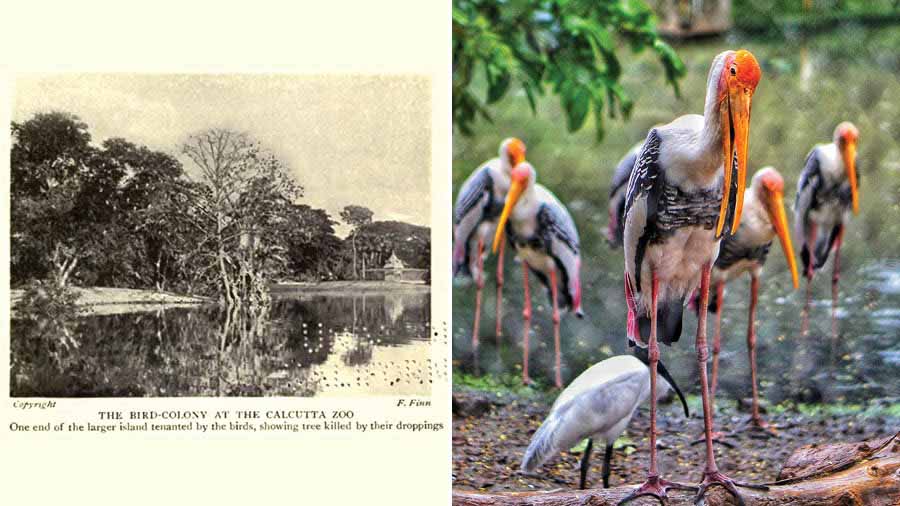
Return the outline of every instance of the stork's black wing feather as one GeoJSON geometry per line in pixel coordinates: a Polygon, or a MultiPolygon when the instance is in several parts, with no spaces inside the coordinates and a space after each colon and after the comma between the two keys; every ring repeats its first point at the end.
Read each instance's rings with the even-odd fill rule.
{"type": "Polygon", "coordinates": [[[813,208],[817,207],[816,194],[818,193],[821,183],[821,176],[819,162],[817,154],[817,148],[813,148],[808,155],[806,159],[804,168],[801,173],[798,190],[795,200],[795,208],[801,203],[800,201],[803,195],[809,192],[810,198],[806,211],[813,208]]]}
{"type": "Polygon", "coordinates": [[[619,189],[628,184],[632,170],[634,166],[640,150],[631,150],[628,154],[620,160],[615,170],[611,184],[609,194],[611,198],[619,189]]]}
{"type": "Polygon", "coordinates": [[[573,220],[569,214],[562,207],[554,205],[543,204],[540,208],[537,217],[538,223],[540,229],[548,230],[555,238],[561,241],[575,254],[579,254],[580,244],[579,236],[573,220]]]}
{"type": "Polygon", "coordinates": [[[641,266],[647,245],[656,232],[657,206],[664,187],[664,173],[659,164],[659,158],[661,139],[656,129],[651,129],[636,159],[630,176],[626,198],[624,216],[628,215],[637,198],[646,196],[646,221],[644,229],[639,237],[636,249],[634,290],[639,293],[641,285],[641,266]]]}
{"type": "Polygon", "coordinates": [[[766,259],[771,246],[771,242],[755,247],[749,247],[735,239],[736,236],[726,236],[720,243],[720,247],[718,256],[715,262],[715,266],[720,269],[727,269],[736,263],[742,260],[755,260],[762,264],[766,259]]]}
{"type": "Polygon", "coordinates": [[[488,166],[484,166],[466,182],[460,190],[454,210],[454,223],[458,225],[466,215],[476,206],[486,193],[493,196],[493,181],[490,176],[488,166]]]}

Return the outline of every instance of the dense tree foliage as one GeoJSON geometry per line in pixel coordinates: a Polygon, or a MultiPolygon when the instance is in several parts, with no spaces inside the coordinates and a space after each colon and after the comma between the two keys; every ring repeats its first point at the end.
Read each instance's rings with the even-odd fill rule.
{"type": "Polygon", "coordinates": [[[357,246],[370,266],[381,267],[393,250],[410,266],[424,265],[423,240],[427,249],[428,229],[395,222],[372,222],[372,211],[360,206],[346,206],[340,217],[354,228],[351,236],[343,240],[334,233],[337,222],[327,212],[298,202],[304,192],[280,160],[243,133],[214,129],[189,137],[181,147],[182,155],[195,166],[191,178],[177,157],[118,138],[105,139],[99,146],[93,142],[87,125],[74,115],[62,112],[39,113],[26,121],[12,124],[11,181],[11,277],[14,288],[43,279],[56,285],[108,286],[157,289],[218,296],[231,303],[252,299],[265,303],[268,283],[275,280],[360,279],[354,260],[357,246]]]}
{"type": "MultiPolygon", "coordinates": [[[[360,277],[359,270],[357,266],[357,250],[356,239],[359,228],[371,222],[374,213],[366,207],[355,205],[348,205],[339,213],[343,221],[352,227],[350,235],[353,255],[352,272],[354,278],[360,277]]],[[[365,277],[365,261],[363,260],[361,277],[365,277]]]]}
{"type": "Polygon", "coordinates": [[[515,86],[520,87],[535,113],[537,99],[548,86],[561,101],[570,131],[577,131],[583,126],[592,110],[597,137],[602,139],[604,110],[611,118],[620,113],[627,118],[633,101],[620,82],[622,69],[617,52],[619,44],[626,43],[634,53],[651,48],[664,68],[667,81],[678,94],[678,80],[685,72],[684,65],[669,45],[662,41],[656,33],[652,11],[643,2],[635,0],[512,0],[503,3],[490,0],[454,0],[452,13],[453,49],[453,76],[452,105],[454,126],[467,135],[478,116],[490,121],[488,106],[500,100],[515,86]]]}

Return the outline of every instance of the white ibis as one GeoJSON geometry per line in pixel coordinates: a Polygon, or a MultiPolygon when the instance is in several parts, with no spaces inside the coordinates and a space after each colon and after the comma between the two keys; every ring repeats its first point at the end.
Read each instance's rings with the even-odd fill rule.
{"type": "MultiPolygon", "coordinates": [[[[613,444],[626,428],[638,407],[646,401],[650,394],[650,376],[645,354],[640,360],[634,356],[628,355],[615,356],[597,363],[582,373],[559,395],[542,425],[535,433],[526,451],[521,467],[522,471],[530,472],[561,451],[567,450],[586,438],[588,442],[581,458],[579,488],[584,490],[594,438],[605,442],[605,449],[602,473],[604,489],[609,487],[610,463],[613,452],[613,444]]],[[[664,366],[659,362],[659,372],[673,388],[681,400],[686,417],[690,417],[688,407],[681,391],[664,366]]],[[[660,397],[664,396],[668,389],[664,383],[657,393],[660,397]]]]}
{"type": "Polygon", "coordinates": [[[617,164],[610,187],[608,209],[609,219],[607,229],[607,241],[613,249],[621,246],[623,238],[623,215],[625,204],[626,191],[631,172],[643,143],[639,143],[632,147],[629,151],[617,164]]]}
{"type": "MultiPolygon", "coordinates": [[[[520,139],[509,138],[500,143],[499,156],[482,164],[462,185],[454,209],[454,218],[453,275],[468,274],[473,278],[476,284],[476,305],[472,337],[472,347],[477,369],[480,315],[484,280],[483,265],[492,236],[510,184],[510,174],[513,167],[525,160],[526,146],[520,139]]],[[[503,261],[504,245],[501,243],[496,276],[497,295],[496,310],[497,314],[496,335],[499,341],[501,329],[501,313],[503,274],[503,261]]]]}
{"type": "Polygon", "coordinates": [[[794,289],[799,287],[798,273],[783,203],[784,183],[782,176],[773,167],[766,167],[756,172],[745,195],[743,217],[736,234],[727,236],[721,242],[719,252],[711,274],[711,283],[715,288],[710,301],[710,309],[716,312],[716,318],[713,345],[712,375],[710,396],[714,399],[717,385],[719,352],[721,348],[721,313],[724,302],[724,285],[746,273],[750,275],[751,291],[747,337],[753,399],[751,421],[753,427],[774,433],[760,416],[758,404],[755,321],[759,287],[759,278],[773,240],[777,235],[790,270],[794,289]]]}
{"type": "Polygon", "coordinates": [[[534,273],[549,292],[553,310],[552,316],[554,328],[555,360],[555,383],[558,388],[562,388],[560,338],[560,306],[567,308],[579,318],[583,317],[581,305],[580,264],[580,251],[579,236],[573,220],[563,204],[546,188],[536,183],[536,172],[529,163],[523,162],[516,166],[511,173],[511,183],[495,234],[493,245],[494,253],[502,243],[504,231],[522,263],[524,295],[523,324],[523,382],[530,383],[528,360],[531,307],[529,287],[529,271],[534,273]]]}
{"type": "Polygon", "coordinates": [[[750,51],[725,51],[715,57],[709,73],[704,115],[685,115],[649,132],[631,174],[626,197],[624,238],[626,299],[628,306],[628,332],[630,343],[647,347],[651,372],[650,417],[650,461],[647,481],[622,500],[621,504],[642,496],[652,496],[664,503],[668,489],[697,490],[697,501],[701,500],[710,486],[721,485],[741,503],[741,498],[735,487],[736,483],[718,470],[712,445],[713,415],[707,376],[706,316],[711,267],[718,253],[720,238],[729,220],[731,233],[737,232],[743,205],[752,96],[761,76],[760,67],[750,51]],[[705,425],[706,465],[699,488],[662,479],[658,473],[656,449],[656,372],[660,354],[656,332],[661,331],[661,341],[669,345],[680,338],[684,301],[699,284],[701,299],[696,342],[705,425]],[[650,337],[645,345],[641,335],[650,337]]]}
{"type": "Polygon", "coordinates": [[[834,251],[832,282],[832,295],[833,311],[837,304],[838,284],[840,273],[840,252],[845,224],[848,220],[850,209],[855,214],[859,214],[859,198],[858,191],[859,177],[856,153],[859,134],[858,130],[851,122],[842,122],[835,128],[832,143],[815,146],[809,154],[798,183],[798,190],[794,206],[796,235],[803,238],[801,257],[807,282],[807,307],[810,299],[810,285],[814,272],[824,266],[831,251],[834,251]]]}

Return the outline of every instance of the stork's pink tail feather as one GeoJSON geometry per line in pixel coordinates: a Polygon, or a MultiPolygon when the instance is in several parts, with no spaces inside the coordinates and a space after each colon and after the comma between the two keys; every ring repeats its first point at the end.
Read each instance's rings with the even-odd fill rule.
{"type": "Polygon", "coordinates": [[[630,278],[626,270],[624,278],[626,304],[628,308],[627,321],[627,336],[630,342],[634,342],[640,345],[644,345],[641,339],[637,319],[637,315],[636,304],[633,295],[630,278]]]}
{"type": "Polygon", "coordinates": [[[576,271],[574,277],[575,290],[573,303],[575,313],[580,317],[584,314],[581,307],[582,291],[580,280],[580,258],[576,258],[576,271]]]}

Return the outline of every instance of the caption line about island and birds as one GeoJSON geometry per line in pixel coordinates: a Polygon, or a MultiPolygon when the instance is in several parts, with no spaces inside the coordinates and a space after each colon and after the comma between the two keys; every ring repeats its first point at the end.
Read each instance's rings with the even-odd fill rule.
{"type": "MultiPolygon", "coordinates": [[[[230,433],[234,434],[265,433],[336,432],[374,433],[383,432],[428,433],[441,432],[445,426],[439,417],[422,417],[415,414],[416,408],[427,408],[431,406],[431,400],[416,398],[401,398],[391,402],[396,408],[407,408],[408,414],[388,416],[381,412],[362,415],[359,410],[345,409],[267,409],[167,410],[103,410],[94,412],[93,420],[58,419],[54,421],[11,421],[7,427],[10,432],[29,434],[63,433],[132,433],[165,432],[194,433],[230,433]]],[[[64,409],[54,400],[40,402],[16,401],[14,407],[19,411],[64,409]]]]}

